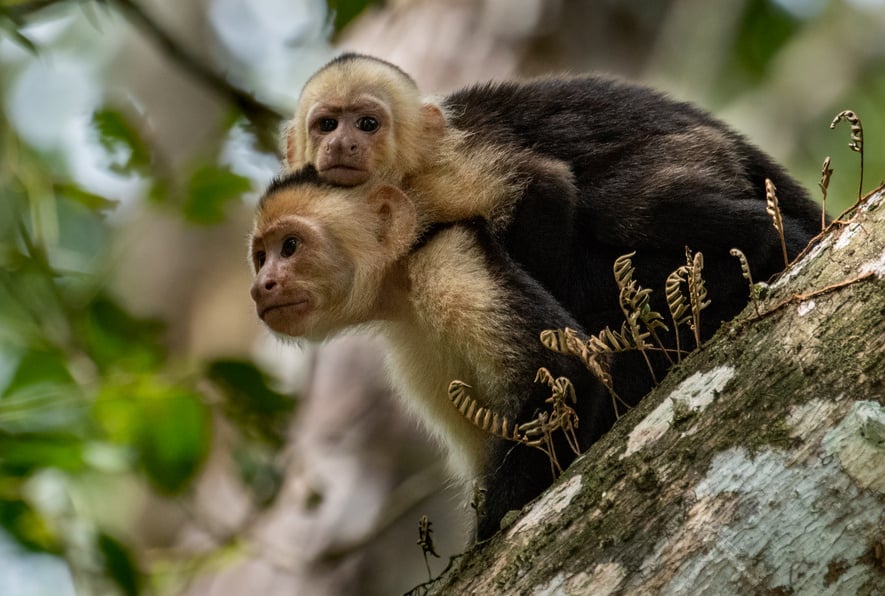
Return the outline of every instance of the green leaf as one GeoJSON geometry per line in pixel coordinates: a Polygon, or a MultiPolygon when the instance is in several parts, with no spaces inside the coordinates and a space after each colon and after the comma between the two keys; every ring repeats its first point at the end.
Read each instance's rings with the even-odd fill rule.
{"type": "Polygon", "coordinates": [[[207,376],[223,394],[225,399],[225,412],[231,420],[249,435],[275,447],[279,447],[284,443],[290,417],[294,411],[295,401],[293,397],[279,393],[270,387],[267,376],[252,363],[238,360],[220,359],[211,363],[207,371],[207,376]]]}
{"type": "Polygon", "coordinates": [[[0,467],[4,475],[24,477],[42,468],[53,468],[73,472],[84,469],[82,440],[76,436],[61,434],[39,434],[12,436],[0,435],[0,467]]]}
{"type": "Polygon", "coordinates": [[[95,403],[94,412],[95,419],[111,441],[132,447],[139,466],[156,489],[170,495],[184,490],[199,468],[208,452],[211,435],[209,414],[199,395],[185,387],[166,385],[154,375],[147,374],[118,384],[108,382],[103,386],[95,403]]]}
{"type": "MultiPolygon", "coordinates": [[[[0,495],[0,526],[23,546],[32,550],[59,553],[61,549],[56,537],[39,514],[23,500],[16,498],[5,498],[0,495]]],[[[18,487],[13,487],[14,491],[8,491],[6,485],[9,481],[4,481],[3,492],[18,492],[18,487]]]]}
{"type": "Polygon", "coordinates": [[[739,26],[733,55],[737,69],[750,77],[753,82],[758,83],[765,74],[774,57],[800,28],[800,24],[797,19],[770,0],[751,0],[746,6],[742,22],[739,26]]]}
{"type": "Polygon", "coordinates": [[[162,492],[172,494],[181,492],[196,473],[208,452],[210,440],[210,430],[208,412],[197,394],[183,389],[169,388],[165,394],[142,400],[136,447],[143,467],[154,486],[162,492]]]}
{"type": "Polygon", "coordinates": [[[141,591],[141,575],[128,548],[119,541],[102,531],[97,538],[97,549],[102,555],[107,576],[113,580],[123,593],[129,596],[137,596],[141,591]]]}
{"type": "Polygon", "coordinates": [[[68,183],[54,183],[53,188],[55,193],[82,205],[93,212],[102,214],[117,207],[118,201],[107,198],[85,190],[76,185],[68,183]]]}
{"type": "Polygon", "coordinates": [[[73,385],[73,378],[68,370],[65,356],[60,351],[34,349],[24,354],[20,360],[10,381],[2,394],[6,397],[25,386],[40,384],[73,385]]]}
{"type": "Polygon", "coordinates": [[[93,124],[99,134],[99,140],[112,159],[111,170],[121,173],[133,172],[148,173],[151,160],[150,151],[141,138],[136,127],[132,126],[121,112],[106,107],[93,113],[93,124]]]}
{"type": "MultiPolygon", "coordinates": [[[[34,433],[55,432],[72,433],[86,425],[86,403],[81,389],[72,379],[63,355],[49,350],[33,350],[25,353],[14,370],[0,400],[0,430],[18,436],[34,433]]],[[[0,459],[5,455],[0,448],[0,459]]]]}
{"type": "Polygon", "coordinates": [[[251,186],[249,179],[214,165],[207,165],[199,168],[191,177],[184,209],[185,217],[191,222],[201,224],[215,224],[224,220],[226,206],[230,203],[239,200],[242,195],[250,190],[251,186]]]}
{"type": "Polygon", "coordinates": [[[134,317],[120,305],[106,294],[99,294],[88,304],[84,313],[76,322],[78,333],[96,365],[103,371],[119,369],[135,372],[147,372],[157,369],[165,359],[165,350],[163,343],[164,324],[158,320],[134,317]]]}
{"type": "Polygon", "coordinates": [[[335,31],[339,32],[371,5],[379,5],[383,4],[383,0],[328,0],[328,5],[330,13],[334,15],[334,19],[333,23],[335,31]]]}

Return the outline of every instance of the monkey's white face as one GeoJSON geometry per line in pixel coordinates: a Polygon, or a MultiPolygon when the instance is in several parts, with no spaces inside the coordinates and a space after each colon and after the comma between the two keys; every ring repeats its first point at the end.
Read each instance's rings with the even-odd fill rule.
{"type": "Polygon", "coordinates": [[[404,255],[416,235],[415,209],[407,197],[393,187],[384,187],[373,192],[325,187],[305,186],[280,190],[263,201],[251,239],[250,256],[255,274],[251,292],[259,318],[275,332],[292,337],[317,340],[325,338],[347,327],[364,323],[380,316],[382,289],[391,266],[404,255]]]}
{"type": "Polygon", "coordinates": [[[392,115],[385,102],[369,95],[362,95],[358,98],[336,100],[327,98],[312,105],[307,114],[308,146],[308,159],[313,162],[323,179],[336,185],[353,186],[366,182],[377,169],[392,158],[388,154],[392,125],[392,115]]]}
{"type": "Polygon", "coordinates": [[[267,228],[257,230],[252,239],[252,260],[256,275],[251,291],[259,318],[274,331],[285,335],[310,339],[323,339],[341,327],[341,312],[353,285],[354,267],[324,228],[308,218],[291,215],[277,220],[267,228]]]}

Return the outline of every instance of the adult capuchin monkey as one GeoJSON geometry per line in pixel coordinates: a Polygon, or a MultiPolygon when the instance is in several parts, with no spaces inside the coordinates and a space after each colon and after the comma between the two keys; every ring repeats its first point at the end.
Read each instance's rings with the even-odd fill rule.
{"type": "MultiPolygon", "coordinates": [[[[408,405],[448,449],[450,466],[467,487],[474,480],[485,490],[484,506],[478,507],[477,537],[482,541],[496,532],[506,511],[520,508],[551,484],[551,463],[540,449],[494,435],[512,434],[514,424],[522,424],[551,409],[549,387],[533,381],[540,365],[570,379],[578,396],[576,403],[566,400],[580,421],[576,431],[579,450],[584,450],[612,425],[615,417],[609,392],[576,359],[545,350],[537,339],[540,332],[551,326],[579,328],[577,322],[542,286],[523,272],[502,249],[482,218],[422,228],[413,202],[396,187],[371,182],[357,189],[333,187],[321,180],[312,165],[273,181],[260,201],[251,238],[251,255],[255,276],[251,291],[259,318],[281,337],[321,340],[349,327],[370,324],[389,340],[393,377],[408,405]],[[447,391],[454,379],[467,384],[470,397],[458,411],[447,391]]],[[[553,446],[559,465],[568,465],[575,457],[562,430],[552,432],[553,446]]]]}
{"type": "MultiPolygon", "coordinates": [[[[415,203],[419,222],[446,222],[482,217],[510,256],[553,295],[588,333],[620,325],[623,318],[611,269],[615,257],[635,250],[636,279],[653,291],[652,308],[667,313],[663,289],[666,276],[684,262],[685,246],[704,253],[706,284],[711,304],[702,314],[701,337],[708,338],[723,321],[733,317],[748,302],[746,286],[730,248],[744,251],[755,279],[766,279],[784,268],[779,238],[766,211],[764,179],[775,182],[790,258],[800,252],[819,229],[820,211],[803,189],[766,155],[706,112],[641,86],[592,76],[558,77],[472,86],[436,101],[422,97],[414,81],[398,67],[369,55],[345,54],[324,65],[305,85],[286,135],[286,161],[290,170],[314,163],[322,180],[345,187],[384,181],[405,190],[415,203]]],[[[616,391],[630,402],[636,402],[654,383],[638,354],[619,355],[611,362],[616,391]]],[[[653,361],[658,372],[665,372],[669,362],[660,355],[653,361]]]]}

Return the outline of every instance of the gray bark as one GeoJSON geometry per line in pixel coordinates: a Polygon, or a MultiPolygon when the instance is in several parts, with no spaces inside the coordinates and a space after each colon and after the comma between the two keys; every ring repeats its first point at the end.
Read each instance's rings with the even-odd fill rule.
{"type": "Polygon", "coordinates": [[[465,553],[434,584],[419,588],[418,593],[446,594],[885,594],[885,192],[881,188],[835,225],[757,300],[669,375],[662,384],[573,465],[553,486],[492,540],[465,553]]]}

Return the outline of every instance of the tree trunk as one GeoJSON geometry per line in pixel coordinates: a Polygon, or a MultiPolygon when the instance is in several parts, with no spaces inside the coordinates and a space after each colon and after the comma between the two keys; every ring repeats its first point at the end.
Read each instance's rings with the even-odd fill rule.
{"type": "Polygon", "coordinates": [[[455,594],[885,594],[885,190],[880,188],[831,229],[759,299],[675,370],[644,401],[580,459],[550,489],[493,539],[456,559],[445,574],[430,585],[420,586],[415,593],[455,594]]]}

